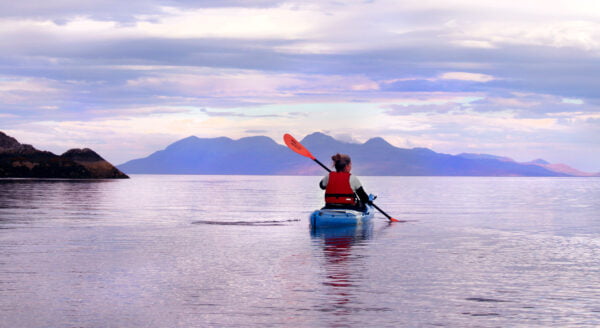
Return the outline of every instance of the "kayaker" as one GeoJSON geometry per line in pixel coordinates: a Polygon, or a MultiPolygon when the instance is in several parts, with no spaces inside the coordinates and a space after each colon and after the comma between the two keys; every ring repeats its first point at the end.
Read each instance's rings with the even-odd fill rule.
{"type": "Polygon", "coordinates": [[[322,179],[319,184],[320,188],[325,190],[325,208],[343,208],[363,210],[369,202],[369,198],[358,178],[350,173],[352,165],[350,156],[338,153],[332,156],[333,163],[336,171],[331,172],[322,179]]]}

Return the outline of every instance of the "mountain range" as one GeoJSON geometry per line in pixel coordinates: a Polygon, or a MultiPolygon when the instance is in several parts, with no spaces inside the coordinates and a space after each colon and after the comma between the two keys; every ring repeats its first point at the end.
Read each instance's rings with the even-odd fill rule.
{"type": "MultiPolygon", "coordinates": [[[[582,172],[562,164],[552,164],[540,159],[525,163],[519,163],[509,158],[492,155],[463,153],[458,155],[453,155],[438,153],[426,148],[417,148],[407,149],[395,147],[382,138],[373,138],[362,144],[343,142],[322,133],[314,132],[300,141],[316,158],[328,165],[332,155],[339,152],[349,154],[353,162],[353,173],[360,175],[383,176],[554,176],[558,177],[579,176],[600,176],[600,174],[593,174],[582,172]]],[[[176,142],[144,158],[132,160],[117,166],[123,172],[135,174],[214,174],[265,175],[323,175],[323,169],[312,161],[295,153],[286,147],[265,136],[248,137],[236,140],[225,137],[213,138],[200,138],[192,136],[176,142]]]]}
{"type": "Polygon", "coordinates": [[[30,145],[19,143],[15,138],[11,137],[0,131],[0,178],[50,178],[73,179],[100,179],[127,178],[129,177],[116,168],[91,149],[86,148],[82,149],[72,149],[59,156],[47,151],[40,151],[30,145]]]}

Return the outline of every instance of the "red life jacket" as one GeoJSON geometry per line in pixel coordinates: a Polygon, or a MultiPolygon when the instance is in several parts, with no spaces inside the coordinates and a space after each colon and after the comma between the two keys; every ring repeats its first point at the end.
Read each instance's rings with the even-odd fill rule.
{"type": "Polygon", "coordinates": [[[346,204],[355,205],[357,202],[355,194],[351,187],[350,182],[350,173],[344,172],[330,172],[328,181],[325,192],[325,202],[328,204],[346,204]]]}

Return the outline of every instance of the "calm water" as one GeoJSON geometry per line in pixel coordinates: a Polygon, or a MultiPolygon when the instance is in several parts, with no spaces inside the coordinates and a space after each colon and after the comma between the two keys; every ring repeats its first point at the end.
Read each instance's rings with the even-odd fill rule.
{"type": "Polygon", "coordinates": [[[430,327],[594,327],[600,325],[600,178],[513,178],[361,177],[367,191],[379,194],[378,205],[392,215],[412,222],[389,225],[381,214],[365,229],[309,231],[308,213],[322,204],[322,193],[317,189],[318,177],[212,176],[134,176],[131,180],[108,181],[52,181],[0,180],[0,327],[259,327],[278,326],[301,327],[430,327]]]}

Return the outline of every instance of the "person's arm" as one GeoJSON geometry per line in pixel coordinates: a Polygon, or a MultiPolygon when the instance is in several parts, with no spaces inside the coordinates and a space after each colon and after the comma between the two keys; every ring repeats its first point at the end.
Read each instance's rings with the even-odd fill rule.
{"type": "Polygon", "coordinates": [[[363,187],[361,185],[355,192],[363,204],[370,204],[369,198],[363,187]]]}
{"type": "Polygon", "coordinates": [[[329,176],[327,175],[320,181],[319,186],[322,190],[325,190],[328,183],[328,180],[329,176]]]}
{"type": "Polygon", "coordinates": [[[360,201],[364,204],[368,204],[370,203],[368,194],[367,194],[358,178],[357,177],[352,175],[350,181],[351,186],[353,190],[354,190],[360,201]]]}

